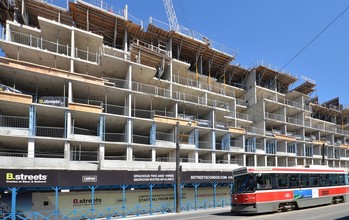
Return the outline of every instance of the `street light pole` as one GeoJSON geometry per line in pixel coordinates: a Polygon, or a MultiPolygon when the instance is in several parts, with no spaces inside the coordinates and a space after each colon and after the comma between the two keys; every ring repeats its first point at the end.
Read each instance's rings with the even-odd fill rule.
{"type": "Polygon", "coordinates": [[[179,146],[180,148],[179,139],[179,123],[177,120],[175,129],[176,147],[176,168],[175,172],[176,188],[176,211],[177,213],[181,212],[180,201],[181,197],[180,186],[180,157],[179,146]]]}
{"type": "Polygon", "coordinates": [[[322,149],[322,163],[321,161],[322,165],[325,165],[325,145],[323,142],[322,149]]]}

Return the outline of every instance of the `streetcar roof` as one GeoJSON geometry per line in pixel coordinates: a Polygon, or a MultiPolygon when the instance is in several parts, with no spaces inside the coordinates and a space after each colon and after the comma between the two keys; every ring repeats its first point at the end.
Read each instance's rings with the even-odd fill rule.
{"type": "Polygon", "coordinates": [[[338,168],[331,168],[327,166],[306,166],[308,167],[302,166],[296,166],[294,167],[247,167],[239,168],[233,171],[233,175],[238,175],[250,173],[323,173],[321,174],[328,173],[348,173],[348,171],[344,169],[338,168]]]}

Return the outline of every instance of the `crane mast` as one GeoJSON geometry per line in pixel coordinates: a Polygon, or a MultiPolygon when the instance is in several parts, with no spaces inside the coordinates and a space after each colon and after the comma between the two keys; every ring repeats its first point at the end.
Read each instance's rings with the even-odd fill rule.
{"type": "Polygon", "coordinates": [[[178,22],[174,8],[172,0],[163,0],[163,2],[166,12],[169,21],[170,29],[176,32],[180,32],[178,31],[180,30],[178,22]]]}

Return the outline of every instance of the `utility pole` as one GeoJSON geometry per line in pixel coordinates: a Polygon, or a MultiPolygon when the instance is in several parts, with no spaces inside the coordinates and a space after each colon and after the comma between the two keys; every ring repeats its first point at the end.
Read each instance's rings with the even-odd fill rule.
{"type": "Polygon", "coordinates": [[[176,192],[176,211],[177,213],[181,212],[180,201],[181,197],[181,193],[180,188],[181,188],[180,179],[180,154],[179,150],[180,146],[179,141],[179,123],[177,120],[175,129],[176,147],[176,168],[175,172],[176,192]]]}
{"type": "Polygon", "coordinates": [[[325,165],[325,145],[323,142],[322,149],[322,165],[325,165]]]}

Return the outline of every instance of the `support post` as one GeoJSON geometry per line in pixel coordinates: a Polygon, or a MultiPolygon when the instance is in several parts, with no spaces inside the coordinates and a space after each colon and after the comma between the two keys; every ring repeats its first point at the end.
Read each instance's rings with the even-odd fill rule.
{"type": "Polygon", "coordinates": [[[62,188],[58,187],[53,187],[51,188],[55,190],[55,206],[54,217],[55,215],[54,219],[57,220],[58,220],[58,214],[59,210],[58,207],[59,209],[58,205],[59,207],[58,200],[58,191],[62,188]]]}
{"type": "Polygon", "coordinates": [[[177,121],[175,129],[176,141],[176,211],[177,213],[181,212],[180,201],[181,200],[180,189],[181,184],[180,183],[180,157],[179,146],[180,148],[179,141],[179,122],[177,121]]]}
{"type": "Polygon", "coordinates": [[[216,195],[216,190],[218,183],[212,183],[213,187],[213,207],[216,208],[217,203],[216,198],[217,200],[216,195]]]}
{"type": "MultiPolygon", "coordinates": [[[[230,195],[232,195],[233,191],[234,183],[229,183],[230,189],[230,195]]],[[[231,206],[233,201],[232,200],[232,196],[230,196],[230,202],[231,206]]]]}
{"type": "Polygon", "coordinates": [[[153,187],[156,185],[154,184],[150,184],[148,185],[150,189],[150,205],[149,203],[150,209],[149,214],[152,215],[153,213],[153,200],[152,202],[153,198],[153,187]]]}
{"type": "Polygon", "coordinates": [[[322,159],[321,164],[324,165],[325,165],[325,145],[323,142],[322,149],[322,159]]]}
{"type": "Polygon", "coordinates": [[[126,191],[125,191],[127,187],[127,185],[121,185],[122,191],[122,208],[123,212],[122,217],[124,218],[126,217],[125,213],[126,207],[126,191]]]}
{"type": "Polygon", "coordinates": [[[198,185],[199,187],[200,183],[195,183],[194,185],[193,183],[194,189],[194,202],[195,206],[194,204],[194,209],[197,210],[197,206],[198,198],[197,200],[198,194],[198,185]]]}
{"type": "Polygon", "coordinates": [[[16,188],[12,187],[14,188],[9,188],[9,189],[11,192],[11,198],[12,196],[11,201],[11,219],[16,219],[16,200],[17,190],[20,188],[16,188]]]}
{"type": "Polygon", "coordinates": [[[174,198],[174,205],[173,203],[174,207],[174,210],[176,210],[177,199],[176,192],[176,184],[173,184],[173,188],[174,198]]]}
{"type": "Polygon", "coordinates": [[[95,195],[95,188],[96,190],[97,186],[90,186],[92,187],[88,187],[92,190],[91,197],[91,201],[92,199],[91,204],[91,209],[92,219],[94,219],[94,212],[95,210],[94,205],[95,201],[94,203],[95,195]]]}

